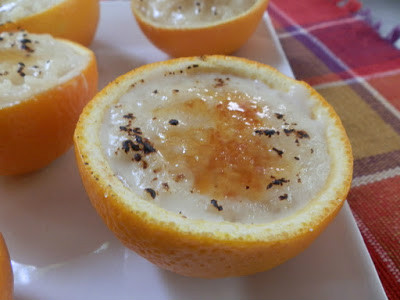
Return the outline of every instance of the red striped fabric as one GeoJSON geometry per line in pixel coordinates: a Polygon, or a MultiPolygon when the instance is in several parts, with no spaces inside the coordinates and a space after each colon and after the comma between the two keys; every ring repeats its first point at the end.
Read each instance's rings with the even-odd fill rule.
{"type": "Polygon", "coordinates": [[[316,88],[334,107],[340,116],[352,143],[355,158],[353,186],[348,197],[348,201],[386,292],[390,300],[400,299],[400,51],[394,47],[393,43],[381,37],[369,23],[366,12],[359,11],[361,5],[356,1],[347,1],[345,5],[339,6],[344,1],[314,0],[293,1],[287,0],[272,0],[268,9],[282,45],[297,79],[305,80],[316,88]]]}

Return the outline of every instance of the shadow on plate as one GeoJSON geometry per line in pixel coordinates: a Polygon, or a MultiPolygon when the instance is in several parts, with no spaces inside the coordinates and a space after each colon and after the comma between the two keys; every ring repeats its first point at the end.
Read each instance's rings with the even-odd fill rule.
{"type": "Polygon", "coordinates": [[[47,167],[31,174],[8,177],[4,176],[0,177],[0,227],[6,238],[12,260],[37,267],[43,267],[48,265],[62,262],[97,249],[112,235],[92,207],[81,182],[75,162],[72,149],[47,167]]]}
{"type": "Polygon", "coordinates": [[[98,65],[98,71],[100,75],[99,80],[99,89],[103,88],[109,83],[118,77],[136,68],[148,63],[150,62],[143,59],[144,55],[137,54],[141,49],[125,49],[119,47],[102,40],[95,40],[90,48],[95,52],[96,56],[98,65]]]}

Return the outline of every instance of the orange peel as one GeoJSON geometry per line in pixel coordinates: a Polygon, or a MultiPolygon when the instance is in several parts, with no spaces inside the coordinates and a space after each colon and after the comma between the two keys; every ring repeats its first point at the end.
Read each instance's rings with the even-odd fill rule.
{"type": "Polygon", "coordinates": [[[11,265],[9,253],[3,236],[0,232],[0,299],[5,300],[13,300],[13,287],[14,289],[13,276],[12,267],[11,265]]]}

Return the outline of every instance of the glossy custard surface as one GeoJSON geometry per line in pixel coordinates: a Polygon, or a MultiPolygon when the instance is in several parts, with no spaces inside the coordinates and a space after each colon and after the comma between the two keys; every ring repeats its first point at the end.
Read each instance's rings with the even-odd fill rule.
{"type": "Polygon", "coordinates": [[[162,0],[145,1],[135,0],[132,3],[138,11],[149,20],[160,25],[176,27],[183,26],[191,26],[195,27],[216,22],[224,21],[240,14],[251,8],[255,4],[255,0],[197,0],[193,1],[181,0],[168,1],[162,0]]]}
{"type": "Polygon", "coordinates": [[[196,73],[175,72],[133,82],[130,90],[111,107],[105,117],[100,134],[105,154],[114,172],[122,182],[140,196],[164,208],[189,218],[248,223],[265,223],[291,214],[308,203],[323,187],[330,169],[330,161],[326,146],[325,125],[311,110],[308,91],[300,85],[294,85],[286,92],[273,89],[260,81],[224,74],[214,73],[208,74],[200,72],[196,73]]]}

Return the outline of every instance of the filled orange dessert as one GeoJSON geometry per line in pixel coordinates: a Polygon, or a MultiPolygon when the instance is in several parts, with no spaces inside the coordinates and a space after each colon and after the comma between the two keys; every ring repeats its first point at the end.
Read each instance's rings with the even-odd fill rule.
{"type": "Polygon", "coordinates": [[[20,174],[36,170],[46,165],[65,152],[72,144],[72,137],[75,126],[83,107],[97,91],[97,70],[95,57],[92,51],[76,43],[65,40],[56,39],[48,35],[31,34],[24,31],[0,33],[0,175],[20,174]]]}
{"type": "Polygon", "coordinates": [[[304,83],[288,78],[270,67],[244,59],[222,56],[204,56],[172,60],[141,67],[117,79],[96,96],[83,111],[75,133],[76,156],[82,177],[92,203],[108,225],[126,245],[159,266],[184,275],[206,277],[239,276],[267,270],[287,260],[306,248],[334,217],[343,203],[349,189],[352,173],[352,157],[349,141],[337,115],[322,97],[304,83]]]}
{"type": "Polygon", "coordinates": [[[92,41],[96,32],[99,19],[100,9],[99,0],[34,0],[2,0],[0,3],[0,32],[6,31],[25,30],[34,33],[47,33],[59,38],[65,38],[82,44],[88,46],[92,41]]]}
{"type": "Polygon", "coordinates": [[[210,54],[231,54],[243,45],[255,31],[267,7],[268,0],[213,0],[209,1],[199,0],[195,1],[175,0],[168,1],[158,0],[143,1],[139,0],[130,0],[133,14],[143,32],[155,46],[170,55],[175,57],[210,54]]]}

